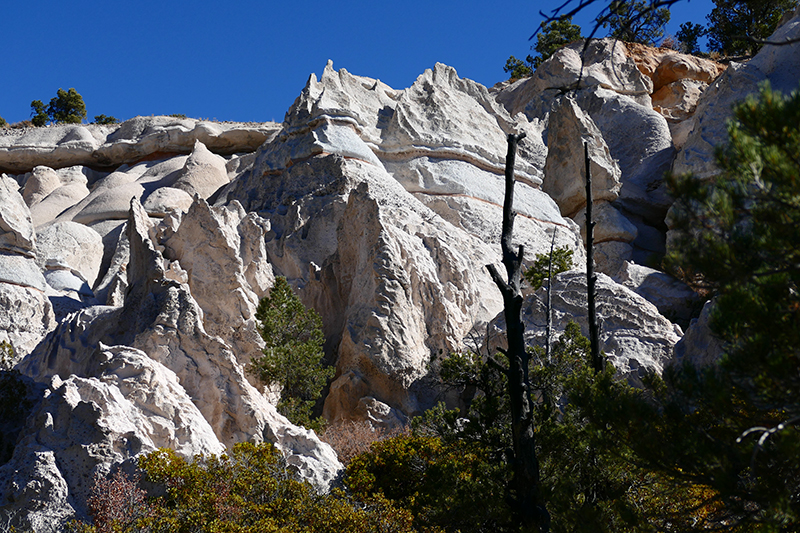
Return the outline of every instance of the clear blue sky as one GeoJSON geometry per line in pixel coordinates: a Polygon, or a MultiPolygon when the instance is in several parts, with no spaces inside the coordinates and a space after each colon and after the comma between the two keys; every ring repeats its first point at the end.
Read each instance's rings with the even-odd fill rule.
{"type": "MultiPolygon", "coordinates": [[[[378,78],[398,90],[410,86],[419,74],[439,61],[455,67],[460,75],[490,86],[506,78],[502,68],[510,54],[523,58],[531,51],[529,38],[541,20],[539,10],[550,11],[561,2],[445,0],[366,1],[228,0],[186,2],[167,0],[77,0],[69,1],[5,0],[0,11],[3,50],[0,54],[0,115],[10,123],[28,119],[34,98],[47,103],[59,88],[75,88],[86,101],[89,120],[100,113],[124,120],[139,115],[181,113],[190,117],[240,121],[281,121],[312,71],[320,75],[328,59],[354,74],[378,78]]],[[[705,24],[713,0],[683,0],[674,6],[668,32],[675,33],[683,21],[705,24]]],[[[587,30],[598,8],[590,9],[574,21],[587,30]]]]}

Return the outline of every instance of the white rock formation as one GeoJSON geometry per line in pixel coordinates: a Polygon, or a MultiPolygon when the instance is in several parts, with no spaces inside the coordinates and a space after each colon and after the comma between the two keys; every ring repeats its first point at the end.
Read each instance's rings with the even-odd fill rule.
{"type": "Polygon", "coordinates": [[[172,187],[184,191],[192,197],[197,195],[205,200],[221,187],[229,183],[225,160],[221,157],[210,152],[199,139],[195,144],[192,152],[186,161],[185,165],[172,187]]]}
{"type": "Polygon", "coordinates": [[[608,38],[591,40],[588,45],[582,40],[566,46],[554,54],[538,68],[532,77],[519,80],[496,95],[497,99],[514,115],[525,112],[529,119],[544,118],[550,113],[553,101],[560,95],[569,90],[573,89],[601,87],[629,97],[643,105],[650,105],[650,95],[653,91],[652,80],[640,72],[635,61],[627,53],[626,47],[623,42],[608,38]]]}
{"type": "Polygon", "coordinates": [[[43,269],[49,260],[59,259],[71,268],[79,272],[84,281],[92,288],[98,277],[104,250],[102,238],[96,231],[84,225],[69,221],[52,223],[38,232],[37,263],[43,269]]]}
{"type": "MultiPolygon", "coordinates": [[[[673,349],[682,336],[681,329],[662,316],[654,305],[629,289],[615,282],[605,274],[599,274],[597,280],[597,306],[600,348],[606,354],[608,362],[633,385],[640,385],[643,373],[649,371],[661,372],[664,366],[673,360],[673,349]]],[[[585,272],[569,271],[556,276],[553,286],[553,341],[562,333],[569,321],[575,321],[580,325],[583,335],[588,336],[586,281],[585,272]]],[[[526,327],[526,344],[531,345],[543,345],[545,341],[545,316],[546,288],[526,297],[522,311],[522,320],[526,327]]],[[[487,342],[490,348],[505,345],[504,320],[502,314],[495,319],[487,335],[487,342]]]]}
{"type": "Polygon", "coordinates": [[[571,97],[565,97],[556,104],[549,121],[548,140],[551,147],[548,152],[543,188],[556,202],[565,216],[574,216],[586,203],[584,143],[588,144],[590,167],[592,178],[592,196],[595,201],[613,201],[618,197],[621,185],[619,180],[621,173],[616,161],[612,158],[602,135],[592,119],[577,104],[571,97]]]}
{"type": "Polygon", "coordinates": [[[699,303],[699,298],[686,284],[664,273],[645,266],[626,261],[614,276],[614,280],[629,288],[655,305],[663,316],[668,317],[671,321],[685,325],[689,323],[695,310],[699,303]]]}
{"type": "MultiPolygon", "coordinates": [[[[731,117],[733,104],[743,100],[748,94],[757,93],[759,84],[768,81],[773,89],[787,94],[797,89],[800,82],[800,57],[796,44],[787,46],[765,46],[751,59],[745,63],[732,62],[727,69],[701,96],[692,120],[692,129],[682,149],[678,154],[673,165],[673,172],[680,174],[691,172],[699,178],[707,178],[719,173],[714,164],[714,149],[727,141],[726,121],[731,117]]],[[[768,40],[776,42],[800,38],[800,7],[790,18],[776,30],[768,40]]]]}
{"type": "Polygon", "coordinates": [[[19,190],[17,182],[3,173],[0,177],[0,250],[31,257],[35,254],[36,239],[29,210],[19,190]]]}
{"type": "Polygon", "coordinates": [[[169,117],[136,117],[118,125],[61,125],[28,129],[20,136],[9,135],[0,137],[0,171],[19,173],[27,172],[42,164],[55,169],[77,165],[97,167],[114,167],[124,163],[136,162],[156,153],[190,153],[196,141],[200,141],[215,153],[226,155],[244,152],[251,152],[274,135],[280,126],[274,123],[252,124],[221,123],[169,117]]]}
{"type": "MultiPolygon", "coordinates": [[[[55,530],[63,518],[85,512],[85,498],[92,475],[132,463],[136,456],[158,446],[172,446],[184,454],[218,452],[240,441],[274,441],[303,476],[324,487],[340,468],[331,448],[277,414],[245,367],[263,346],[253,314],[259,299],[268,293],[276,275],[286,276],[304,302],[322,314],[326,339],[326,359],[337,367],[323,410],[329,419],[366,419],[376,426],[395,427],[434,404],[439,394],[429,362],[463,346],[471,331],[482,330],[502,311],[501,298],[484,265],[498,263],[507,134],[526,132],[517,157],[515,244],[524,245],[526,262],[549,250],[551,239],[573,250],[577,267],[583,267],[583,140],[590,140],[596,194],[596,265],[630,288],[600,275],[601,339],[615,366],[635,383],[642,367],[658,371],[670,360],[681,332],[662,315],[680,311],[685,293],[663,274],[625,262],[664,252],[663,217],[667,207],[660,179],[673,154],[667,107],[680,117],[691,114],[691,102],[676,87],[687,80],[705,84],[702,64],[681,68],[683,58],[660,55],[649,71],[641,65],[654,58],[608,39],[591,42],[581,63],[581,42],[556,53],[531,79],[491,91],[438,63],[403,91],[328,65],[319,79],[313,74],[281,124],[221,124],[167,117],[136,118],[116,126],[75,125],[6,132],[0,138],[0,170],[17,174],[0,181],[0,340],[11,340],[19,354],[18,369],[46,389],[9,464],[0,466],[0,511],[16,513],[19,527],[41,532],[55,530]],[[651,106],[651,92],[675,90],[659,101],[661,115],[651,106]]],[[[585,327],[584,275],[570,271],[555,282],[557,330],[573,317],[585,327]]],[[[541,342],[542,305],[529,294],[525,310],[530,342],[541,342]]]]}
{"type": "Polygon", "coordinates": [[[113,465],[134,461],[139,454],[151,452],[160,447],[170,447],[186,458],[198,454],[222,453],[225,449],[188,395],[175,374],[140,351],[126,346],[107,347],[100,345],[82,364],[70,364],[71,374],[64,380],[57,375],[53,377],[44,399],[34,409],[11,461],[0,468],[0,490],[11,503],[10,510],[29,512],[17,514],[16,526],[41,531],[57,531],[63,527],[62,520],[74,512],[79,518],[87,519],[86,500],[90,494],[94,477],[107,474],[113,465]]]}

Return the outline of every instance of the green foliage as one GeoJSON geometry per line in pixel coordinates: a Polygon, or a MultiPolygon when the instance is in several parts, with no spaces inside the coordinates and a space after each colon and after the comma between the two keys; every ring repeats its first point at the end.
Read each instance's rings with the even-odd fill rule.
{"type": "Polygon", "coordinates": [[[666,389],[658,398],[662,407],[647,417],[660,423],[661,439],[669,444],[661,449],[666,457],[653,458],[667,464],[681,465],[680,475],[698,485],[707,485],[720,494],[721,513],[733,524],[747,524],[751,531],[796,530],[800,527],[800,464],[796,461],[800,448],[800,372],[800,180],[800,91],[784,96],[763,85],[757,98],[752,96],[735,108],[735,119],[728,125],[729,145],[717,152],[717,164],[723,173],[714,181],[702,181],[689,176],[670,177],[670,187],[677,198],[673,209],[675,227],[682,232],[667,264],[691,283],[715,297],[711,324],[712,330],[725,344],[725,354],[719,364],[705,368],[683,367],[665,372],[666,389]]]}
{"type": "Polygon", "coordinates": [[[39,127],[46,125],[49,121],[56,124],[67,123],[81,123],[86,117],[86,109],[82,96],[72,87],[68,91],[58,88],[56,97],[52,98],[46,108],[41,100],[35,100],[31,102],[32,116],[32,122],[34,126],[39,127]]]}
{"type": "Polygon", "coordinates": [[[172,114],[166,115],[173,118],[186,119],[187,117],[187,115],[183,114],[179,114],[175,113],[177,114],[172,114]]]}
{"type": "Polygon", "coordinates": [[[103,114],[94,116],[94,124],[118,124],[119,120],[112,116],[107,116],[103,114]]]}
{"type": "Polygon", "coordinates": [[[252,361],[249,370],[268,386],[280,386],[281,394],[277,409],[294,423],[317,429],[324,425],[320,418],[312,419],[312,410],[328,380],[334,375],[334,369],[322,365],[324,338],[321,319],[313,309],[305,308],[284,277],[278,277],[269,295],[261,300],[256,312],[259,331],[266,344],[263,350],[263,356],[252,361]]]}
{"type": "MultiPolygon", "coordinates": [[[[505,362],[491,363],[472,353],[459,353],[449,357],[442,363],[441,374],[444,383],[465,394],[469,401],[463,412],[449,411],[441,404],[413,422],[414,434],[387,440],[373,446],[372,451],[353,460],[344,481],[358,496],[380,495],[409,509],[414,514],[416,527],[440,526],[447,531],[475,532],[488,531],[519,531],[513,522],[508,504],[511,470],[508,463],[511,434],[510,408],[505,388],[505,376],[499,366],[505,362]]],[[[542,496],[552,517],[551,532],[593,532],[652,531],[645,516],[648,507],[642,503],[643,499],[653,500],[647,491],[664,479],[644,471],[628,460],[624,439],[617,433],[607,439],[602,427],[594,424],[585,414],[587,410],[578,400],[613,395],[634,394],[627,384],[614,380],[612,368],[598,376],[589,367],[589,343],[576,323],[570,323],[554,347],[552,361],[545,361],[541,350],[532,350],[529,377],[536,404],[534,425],[537,429],[537,455],[540,461],[542,496]],[[582,396],[572,397],[577,390],[582,396]]]]}
{"type": "MultiPolygon", "coordinates": [[[[523,278],[531,285],[534,290],[538,290],[549,276],[550,270],[550,253],[546,254],[537,254],[532,266],[527,269],[523,274],[523,278]]],[[[572,257],[574,252],[566,247],[560,247],[553,250],[552,259],[552,271],[553,275],[570,270],[573,265],[572,257]]]]}
{"type": "Polygon", "coordinates": [[[495,481],[503,476],[495,463],[489,462],[481,446],[469,442],[448,443],[435,436],[405,434],[372,444],[370,451],[356,457],[348,466],[344,482],[356,497],[365,501],[384,498],[412,512],[416,529],[427,531],[499,531],[510,519],[503,504],[504,486],[495,481]]]}
{"type": "Polygon", "coordinates": [[[0,117],[0,128],[6,128],[8,125],[7,121],[4,118],[0,117]]]}
{"type": "Polygon", "coordinates": [[[538,54],[533,61],[533,68],[535,69],[562,47],[572,42],[582,39],[581,29],[580,26],[573,24],[571,17],[566,17],[554,20],[548,23],[542,21],[540,27],[540,31],[537,35],[537,43],[533,48],[538,54]]]}
{"type": "Polygon", "coordinates": [[[609,6],[609,14],[603,22],[603,27],[609,27],[611,36],[622,41],[640,43],[648,45],[652,45],[663,36],[665,25],[670,21],[670,11],[666,8],[654,9],[650,2],[645,0],[613,0],[609,6]]]}
{"type": "Polygon", "coordinates": [[[533,73],[533,69],[531,65],[531,59],[530,55],[525,62],[516,58],[512,54],[507,61],[504,67],[504,71],[509,74],[510,79],[520,79],[530,77],[533,73]]]}
{"type": "Polygon", "coordinates": [[[4,340],[0,342],[0,371],[10,371],[12,368],[12,363],[14,358],[15,352],[13,346],[8,341],[4,340]]]}
{"type": "Polygon", "coordinates": [[[86,117],[86,108],[82,97],[74,88],[70,88],[67,92],[60,88],[57,91],[57,96],[51,99],[47,109],[47,114],[51,121],[57,124],[64,123],[81,123],[86,117]]]}
{"type": "Polygon", "coordinates": [[[728,55],[752,54],[760,50],[761,46],[747,39],[766,39],[774,32],[783,14],[796,6],[796,0],[714,0],[715,7],[707,17],[709,24],[709,49],[728,55]]]}
{"type": "Polygon", "coordinates": [[[699,43],[699,39],[705,35],[706,35],[707,31],[702,25],[689,22],[681,23],[677,36],[678,40],[681,44],[681,51],[688,54],[697,55],[700,53],[699,43]]]}
{"type": "Polygon", "coordinates": [[[32,118],[31,121],[34,127],[41,127],[47,124],[49,118],[47,114],[45,104],[40,100],[35,100],[31,102],[31,114],[32,118]]]}
{"type": "MultiPolygon", "coordinates": [[[[394,507],[385,500],[377,499],[366,505],[351,501],[343,492],[335,490],[329,494],[318,494],[309,483],[297,480],[287,467],[280,453],[270,444],[239,443],[227,455],[196,456],[193,461],[187,461],[168,449],[161,449],[140,458],[139,466],[144,472],[146,482],[155,486],[160,495],[144,500],[134,484],[129,481],[113,479],[100,486],[108,489],[107,496],[92,500],[90,510],[95,519],[94,526],[85,525],[75,528],[86,533],[150,531],[168,531],[173,533],[206,532],[330,533],[339,532],[412,533],[411,518],[408,512],[394,507]]],[[[100,496],[104,493],[94,490],[94,496],[100,496]]]]}

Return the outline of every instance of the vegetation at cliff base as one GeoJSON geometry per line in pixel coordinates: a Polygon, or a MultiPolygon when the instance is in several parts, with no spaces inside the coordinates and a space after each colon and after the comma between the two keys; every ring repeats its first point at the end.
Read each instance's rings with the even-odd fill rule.
{"type": "Polygon", "coordinates": [[[340,490],[320,493],[306,481],[301,481],[271,444],[239,443],[228,454],[199,456],[189,461],[166,449],[157,450],[140,458],[139,463],[143,481],[154,490],[150,497],[138,485],[138,479],[118,472],[106,478],[97,478],[88,504],[93,524],[74,522],[70,528],[77,533],[96,533],[158,531],[174,533],[238,533],[264,532],[277,533],[409,533],[413,532],[410,512],[393,506],[390,502],[373,500],[368,505],[352,500],[340,490]]]}

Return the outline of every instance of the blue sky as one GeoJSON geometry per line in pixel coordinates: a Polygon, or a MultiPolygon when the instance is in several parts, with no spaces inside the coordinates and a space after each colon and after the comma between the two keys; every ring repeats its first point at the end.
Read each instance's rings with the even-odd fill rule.
{"type": "MultiPolygon", "coordinates": [[[[13,123],[30,117],[30,102],[37,98],[46,104],[59,88],[74,88],[84,97],[89,119],[103,113],[123,120],[138,115],[181,113],[190,117],[239,121],[280,121],[313,72],[320,75],[328,59],[354,74],[378,78],[396,89],[408,88],[423,71],[439,61],[455,67],[460,75],[490,86],[507,77],[502,68],[510,54],[522,58],[530,52],[530,36],[541,22],[540,10],[548,12],[562,2],[556,1],[406,0],[402,2],[358,1],[341,2],[309,0],[251,1],[93,0],[30,1],[8,0],[0,10],[3,21],[0,92],[0,116],[13,123]]],[[[713,0],[683,0],[674,6],[668,32],[675,33],[680,23],[688,21],[705,24],[713,0]]],[[[590,9],[574,21],[587,30],[598,8],[590,9]]]]}

